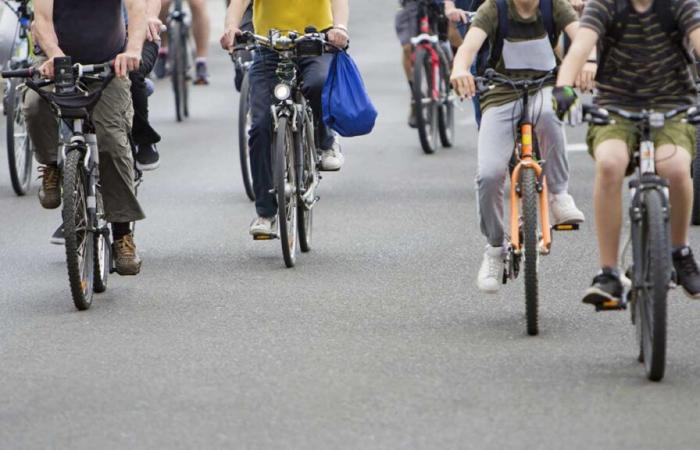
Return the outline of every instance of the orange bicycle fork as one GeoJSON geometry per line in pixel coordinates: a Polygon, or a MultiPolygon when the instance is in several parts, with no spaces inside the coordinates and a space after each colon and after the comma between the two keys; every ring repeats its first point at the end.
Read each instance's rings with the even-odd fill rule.
{"type": "Polygon", "coordinates": [[[539,247],[541,252],[545,254],[549,253],[552,244],[549,216],[548,193],[547,185],[542,166],[533,158],[533,127],[531,123],[525,122],[520,125],[520,152],[519,159],[511,175],[511,190],[510,195],[511,217],[511,244],[513,251],[519,254],[522,250],[522,242],[520,242],[520,200],[522,196],[520,179],[522,170],[527,169],[533,169],[538,181],[540,218],[542,237],[539,247]]]}

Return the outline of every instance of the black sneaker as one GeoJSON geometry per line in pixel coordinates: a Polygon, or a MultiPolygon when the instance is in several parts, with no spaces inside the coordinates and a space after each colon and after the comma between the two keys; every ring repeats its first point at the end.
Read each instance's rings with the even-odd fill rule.
{"type": "Polygon", "coordinates": [[[417,113],[416,109],[415,104],[412,103],[410,109],[409,117],[408,120],[408,124],[410,128],[417,128],[417,113]]]}
{"type": "Polygon", "coordinates": [[[687,296],[693,299],[700,299],[700,271],[693,255],[692,249],[687,246],[675,250],[672,254],[673,264],[676,271],[678,284],[682,287],[687,296]]]}
{"type": "Polygon", "coordinates": [[[195,85],[209,85],[207,66],[205,62],[201,61],[196,63],[196,66],[195,70],[196,74],[194,82],[195,85]]]}
{"type": "Polygon", "coordinates": [[[158,79],[163,79],[167,75],[166,66],[167,61],[168,57],[167,51],[161,50],[157,57],[156,61],[154,65],[153,71],[155,75],[158,79]]]}
{"type": "Polygon", "coordinates": [[[50,238],[49,242],[52,244],[57,245],[65,245],[65,238],[64,233],[63,226],[61,223],[55,231],[50,238]]]}
{"type": "Polygon", "coordinates": [[[594,305],[598,309],[614,309],[621,301],[623,294],[623,287],[619,275],[615,269],[607,268],[603,268],[599,274],[594,277],[591,287],[587,289],[583,299],[583,303],[594,305]]]}
{"type": "Polygon", "coordinates": [[[136,165],[139,170],[145,171],[156,170],[159,166],[159,154],[155,144],[148,145],[138,145],[138,150],[135,157],[136,161],[136,165]]]}

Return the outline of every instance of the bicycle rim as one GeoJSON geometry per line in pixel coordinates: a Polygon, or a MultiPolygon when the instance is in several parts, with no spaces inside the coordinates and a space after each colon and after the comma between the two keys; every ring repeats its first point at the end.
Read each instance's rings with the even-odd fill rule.
{"type": "Polygon", "coordinates": [[[94,271],[94,236],[90,230],[92,226],[87,207],[87,201],[86,178],[82,163],[84,155],[78,150],[73,150],[67,154],[63,169],[63,224],[65,239],[66,258],[69,282],[74,303],[77,309],[86,310],[91,306],[93,293],[94,271]]]}
{"type": "Polygon", "coordinates": [[[449,78],[450,74],[449,68],[452,67],[446,55],[441,54],[440,61],[440,95],[441,101],[438,113],[438,120],[440,139],[442,146],[448,148],[453,146],[455,135],[455,124],[454,103],[451,98],[452,94],[452,89],[449,78]]]}
{"type": "Polygon", "coordinates": [[[415,107],[417,128],[422,149],[427,154],[435,153],[437,144],[437,106],[432,100],[432,68],[430,56],[426,50],[422,48],[417,48],[414,66],[413,83],[413,100],[415,107]]]}
{"type": "Polygon", "coordinates": [[[29,138],[24,117],[21,106],[21,96],[17,90],[19,82],[13,79],[9,83],[5,101],[6,111],[6,131],[8,158],[11,182],[13,189],[17,195],[21,196],[26,194],[31,184],[32,158],[31,142],[29,138]]]}
{"type": "Polygon", "coordinates": [[[249,76],[246,72],[241,85],[241,92],[239,101],[238,124],[239,158],[243,181],[246,194],[251,201],[255,201],[255,197],[252,184],[252,171],[250,161],[249,144],[248,144],[250,125],[251,127],[249,100],[249,76]]]}
{"type": "Polygon", "coordinates": [[[524,274],[526,309],[527,334],[533,336],[538,334],[538,276],[537,269],[539,252],[538,211],[538,194],[536,186],[536,175],[533,169],[523,168],[521,174],[522,210],[522,223],[524,267],[524,274]]]}
{"type": "Polygon", "coordinates": [[[659,381],[663,378],[665,370],[666,341],[667,331],[667,300],[668,288],[671,278],[671,268],[668,224],[661,191],[649,190],[644,195],[644,217],[639,243],[643,260],[638,262],[641,271],[635,287],[637,293],[636,297],[638,316],[640,344],[643,361],[647,377],[652,381],[659,381]]]}
{"type": "Polygon", "coordinates": [[[275,152],[275,184],[278,207],[278,226],[285,265],[289,268],[293,267],[296,261],[297,239],[297,202],[294,160],[294,147],[291,129],[287,124],[287,118],[279,118],[274,148],[275,152]]]}

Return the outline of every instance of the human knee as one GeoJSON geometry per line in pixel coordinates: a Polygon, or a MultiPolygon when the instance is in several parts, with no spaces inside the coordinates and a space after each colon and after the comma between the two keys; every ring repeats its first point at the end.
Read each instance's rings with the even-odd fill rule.
{"type": "Polygon", "coordinates": [[[595,155],[597,176],[603,181],[608,182],[619,182],[624,178],[627,167],[629,163],[626,146],[624,143],[619,143],[605,142],[596,149],[595,155]]]}

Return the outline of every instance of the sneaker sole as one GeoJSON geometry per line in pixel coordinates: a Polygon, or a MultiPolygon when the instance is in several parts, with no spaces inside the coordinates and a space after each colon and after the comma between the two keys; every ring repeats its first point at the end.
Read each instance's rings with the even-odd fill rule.
{"type": "Polygon", "coordinates": [[[687,296],[686,297],[692,300],[700,300],[700,293],[694,294],[694,295],[689,292],[683,287],[681,285],[683,293],[687,296]]]}
{"type": "Polygon", "coordinates": [[[65,245],[65,238],[58,238],[52,237],[49,240],[49,244],[63,246],[65,245]]]}
{"type": "Polygon", "coordinates": [[[146,164],[142,164],[137,161],[136,162],[136,166],[139,170],[144,171],[151,171],[157,169],[160,165],[160,161],[154,162],[156,163],[146,164]]]}
{"type": "Polygon", "coordinates": [[[582,298],[582,303],[597,306],[602,305],[606,302],[611,301],[620,301],[616,298],[604,291],[596,288],[591,287],[587,290],[585,295],[583,299],[582,298]]]}

